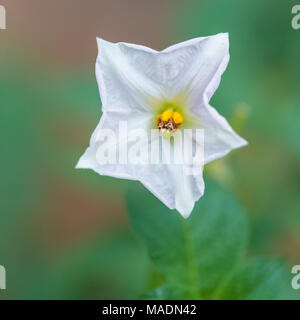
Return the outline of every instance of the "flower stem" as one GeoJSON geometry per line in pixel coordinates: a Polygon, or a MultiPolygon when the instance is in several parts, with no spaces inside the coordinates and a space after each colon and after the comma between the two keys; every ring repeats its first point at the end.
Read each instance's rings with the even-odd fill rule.
{"type": "Polygon", "coordinates": [[[199,280],[198,270],[197,266],[196,257],[194,253],[193,243],[192,243],[190,227],[186,219],[180,218],[183,230],[184,241],[186,252],[187,263],[188,273],[188,280],[189,284],[190,292],[192,299],[201,299],[201,295],[200,291],[199,280]]]}

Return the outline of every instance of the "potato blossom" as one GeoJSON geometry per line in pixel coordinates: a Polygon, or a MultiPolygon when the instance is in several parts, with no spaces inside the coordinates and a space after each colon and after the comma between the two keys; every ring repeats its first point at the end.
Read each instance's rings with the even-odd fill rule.
{"type": "Polygon", "coordinates": [[[126,43],[111,43],[101,39],[97,39],[99,53],[96,64],[96,73],[102,104],[102,115],[100,121],[91,138],[89,146],[77,164],[77,168],[90,168],[100,174],[127,179],[138,180],[166,205],[171,209],[177,209],[185,218],[189,216],[196,202],[204,193],[204,185],[202,169],[205,164],[223,156],[233,149],[244,146],[248,143],[235,133],[227,121],[208,103],[218,86],[229,61],[229,49],[228,34],[222,33],[216,35],[192,39],[172,46],[161,51],[157,51],[144,46],[126,43]],[[200,157],[195,157],[195,147],[200,150],[200,157]],[[179,154],[183,150],[191,152],[189,156],[179,154]],[[196,166],[198,170],[186,170],[196,166]]]}

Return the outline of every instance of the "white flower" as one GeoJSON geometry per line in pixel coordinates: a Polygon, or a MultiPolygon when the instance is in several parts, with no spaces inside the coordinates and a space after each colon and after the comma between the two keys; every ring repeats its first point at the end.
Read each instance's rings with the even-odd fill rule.
{"type": "MultiPolygon", "coordinates": [[[[149,164],[115,163],[100,164],[97,160],[97,150],[102,140],[101,131],[109,129],[109,132],[119,134],[119,121],[126,121],[129,131],[142,128],[148,131],[152,128],[158,128],[165,138],[187,129],[194,128],[204,129],[204,146],[203,165],[223,156],[233,149],[244,146],[248,143],[235,133],[227,122],[209,103],[211,97],[219,85],[222,74],[225,70],[229,60],[229,51],[228,34],[223,33],[212,36],[193,39],[172,46],[162,51],[158,51],[139,45],[124,43],[111,43],[97,38],[99,53],[96,64],[96,74],[101,96],[103,114],[99,123],[90,140],[90,145],[77,164],[77,168],[91,168],[99,174],[128,179],[138,180],[166,205],[171,209],[176,209],[185,217],[189,217],[195,202],[204,194],[204,183],[202,173],[202,163],[200,173],[186,174],[186,165],[170,163],[149,164]]],[[[198,137],[193,134],[189,137],[197,144],[202,144],[198,137]]],[[[115,143],[115,139],[109,140],[108,145],[115,143]]],[[[121,150],[117,148],[117,155],[121,150]]],[[[124,141],[117,146],[122,146],[124,141]]]]}

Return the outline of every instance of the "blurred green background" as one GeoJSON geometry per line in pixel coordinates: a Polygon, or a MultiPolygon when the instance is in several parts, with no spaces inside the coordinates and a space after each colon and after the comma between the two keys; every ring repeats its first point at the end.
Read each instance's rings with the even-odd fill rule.
{"type": "Polygon", "coordinates": [[[128,222],[125,195],[128,182],[98,175],[89,170],[75,170],[75,165],[88,144],[89,138],[100,118],[101,105],[94,73],[94,65],[97,53],[96,36],[115,42],[120,41],[137,43],[160,49],[186,39],[229,31],[231,60],[220,86],[211,102],[249,142],[249,147],[234,151],[230,155],[207,166],[206,175],[235,190],[250,219],[251,231],[249,255],[267,258],[283,258],[289,268],[300,263],[300,105],[300,32],[291,28],[291,9],[298,1],[176,0],[85,0],[44,1],[32,0],[0,0],[7,10],[7,30],[0,30],[0,124],[1,141],[0,264],[7,269],[7,291],[0,291],[0,299],[78,299],[137,298],[160,282],[160,275],[155,271],[142,247],[136,240],[128,222]]]}

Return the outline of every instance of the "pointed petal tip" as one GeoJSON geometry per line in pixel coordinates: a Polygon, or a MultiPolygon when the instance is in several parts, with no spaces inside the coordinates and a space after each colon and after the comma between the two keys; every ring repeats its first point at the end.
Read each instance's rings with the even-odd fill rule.
{"type": "Polygon", "coordinates": [[[108,49],[112,46],[117,44],[112,42],[111,42],[99,37],[96,37],[97,46],[98,48],[98,52],[100,52],[102,50],[108,49]]]}
{"type": "Polygon", "coordinates": [[[78,162],[75,167],[75,169],[81,169],[81,166],[79,164],[79,162],[78,162]]]}
{"type": "Polygon", "coordinates": [[[81,163],[81,160],[79,160],[76,165],[75,168],[76,169],[82,169],[83,167],[81,163]]]}
{"type": "Polygon", "coordinates": [[[190,216],[194,208],[194,203],[195,205],[194,201],[191,206],[186,207],[176,208],[176,209],[179,213],[184,219],[188,219],[190,216]]]}
{"type": "Polygon", "coordinates": [[[91,168],[91,167],[88,162],[85,156],[85,154],[83,154],[80,158],[75,167],[75,169],[84,169],[91,168]]]}
{"type": "Polygon", "coordinates": [[[103,39],[98,37],[96,37],[97,47],[98,47],[98,51],[100,51],[101,46],[105,44],[107,42],[103,39]]]}
{"type": "Polygon", "coordinates": [[[185,211],[177,209],[177,210],[181,216],[185,219],[188,219],[189,218],[192,211],[185,211]]]}
{"type": "Polygon", "coordinates": [[[99,37],[96,37],[96,42],[99,49],[100,44],[103,39],[99,37]]]}
{"type": "Polygon", "coordinates": [[[248,141],[241,137],[238,138],[240,138],[240,142],[239,143],[236,147],[237,148],[241,148],[247,146],[249,144],[248,141]]]}
{"type": "Polygon", "coordinates": [[[238,135],[239,139],[235,144],[231,145],[233,146],[229,149],[231,150],[228,150],[228,153],[236,149],[238,149],[248,146],[248,141],[243,138],[239,136],[238,135]]]}
{"type": "Polygon", "coordinates": [[[224,44],[228,51],[229,47],[229,34],[227,31],[226,33],[222,33],[216,34],[216,38],[217,36],[221,41],[222,44],[224,44]]]}
{"type": "Polygon", "coordinates": [[[249,144],[249,142],[247,140],[243,139],[244,140],[242,146],[242,147],[250,145],[249,144]]]}
{"type": "Polygon", "coordinates": [[[104,39],[100,37],[96,37],[96,42],[99,43],[102,41],[107,41],[105,40],[104,39]]]}
{"type": "Polygon", "coordinates": [[[229,33],[227,32],[221,32],[223,33],[219,33],[215,35],[218,36],[222,38],[223,38],[223,39],[228,41],[229,39],[229,33]]]}

